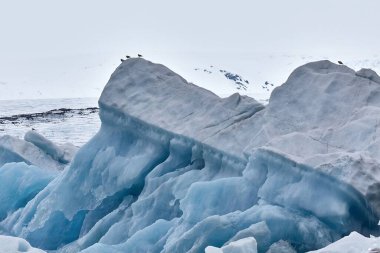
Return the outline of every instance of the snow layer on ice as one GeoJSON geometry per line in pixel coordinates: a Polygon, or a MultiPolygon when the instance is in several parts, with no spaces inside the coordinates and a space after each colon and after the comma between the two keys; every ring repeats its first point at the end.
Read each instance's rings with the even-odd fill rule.
{"type": "Polygon", "coordinates": [[[257,244],[256,240],[252,237],[248,237],[229,243],[228,245],[224,246],[220,249],[215,247],[210,246],[205,248],[205,253],[257,253],[257,244]]]}
{"type": "Polygon", "coordinates": [[[314,251],[310,251],[309,253],[375,253],[380,252],[380,237],[373,237],[369,238],[362,235],[356,232],[352,232],[351,234],[333,243],[322,249],[314,251]]]}
{"type": "Polygon", "coordinates": [[[0,253],[45,253],[45,251],[31,247],[29,243],[23,239],[21,238],[0,235],[0,253]]]}

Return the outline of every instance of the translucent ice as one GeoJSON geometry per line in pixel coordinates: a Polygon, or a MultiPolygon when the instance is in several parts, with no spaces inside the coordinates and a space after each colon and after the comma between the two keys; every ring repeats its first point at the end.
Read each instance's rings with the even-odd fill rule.
{"type": "Polygon", "coordinates": [[[0,167],[0,176],[1,180],[0,189],[0,220],[2,220],[10,214],[23,207],[41,191],[57,174],[52,171],[46,171],[35,166],[29,166],[24,163],[9,163],[0,167]]]}

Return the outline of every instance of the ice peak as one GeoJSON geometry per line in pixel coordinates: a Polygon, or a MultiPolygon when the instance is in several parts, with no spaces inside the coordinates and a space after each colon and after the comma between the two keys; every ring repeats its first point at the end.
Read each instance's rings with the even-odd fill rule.
{"type": "MultiPolygon", "coordinates": [[[[183,135],[201,142],[211,145],[212,143],[205,141],[212,136],[241,119],[249,117],[264,108],[261,104],[251,98],[235,94],[227,98],[223,99],[211,92],[188,82],[177,74],[161,64],[156,64],[143,59],[128,59],[121,64],[112,75],[99,100],[100,112],[103,121],[108,121],[105,117],[105,111],[117,112],[129,117],[137,118],[149,124],[173,133],[183,135]]],[[[238,153],[242,156],[242,146],[237,146],[230,151],[238,153]]]]}
{"type": "Polygon", "coordinates": [[[366,69],[364,68],[356,72],[356,74],[357,76],[369,79],[369,80],[377,83],[380,84],[380,77],[376,72],[371,69],[366,69]]]}
{"type": "Polygon", "coordinates": [[[113,79],[123,77],[127,79],[129,85],[155,84],[160,83],[156,81],[167,81],[168,85],[174,81],[168,81],[171,79],[175,79],[179,83],[187,83],[186,80],[165,66],[161,64],[156,64],[142,58],[130,58],[121,63],[110,78],[113,79]],[[153,81],[149,82],[146,81],[153,81]]]}
{"type": "MultiPolygon", "coordinates": [[[[373,82],[377,76],[373,71],[363,70],[356,72],[346,66],[335,64],[329,61],[311,62],[296,69],[284,84],[273,91],[269,103],[265,108],[254,100],[238,94],[222,99],[210,92],[187,82],[182,78],[164,66],[141,59],[131,59],[122,63],[112,76],[100,99],[100,114],[103,122],[121,122],[136,119],[156,128],[197,141],[234,156],[244,159],[255,153],[258,148],[273,150],[294,160],[314,167],[325,166],[322,170],[328,173],[338,166],[343,158],[354,165],[360,155],[364,156],[369,162],[380,163],[380,133],[377,129],[380,112],[380,86],[373,82]]],[[[361,172],[372,179],[364,183],[359,178],[347,176],[344,170],[335,169],[334,176],[353,185],[362,193],[366,194],[374,188],[377,182],[376,173],[370,173],[365,161],[361,172]]],[[[380,198],[376,197],[370,200],[377,213],[380,213],[380,198]]]]}

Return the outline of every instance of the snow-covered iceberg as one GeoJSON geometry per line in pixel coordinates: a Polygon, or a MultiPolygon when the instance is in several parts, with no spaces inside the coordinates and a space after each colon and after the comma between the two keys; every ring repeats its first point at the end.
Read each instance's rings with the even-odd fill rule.
{"type": "MultiPolygon", "coordinates": [[[[379,233],[380,200],[379,196],[380,178],[376,115],[380,112],[380,85],[375,74],[367,70],[356,73],[351,69],[324,61],[307,64],[294,71],[286,83],[274,91],[268,105],[264,107],[253,99],[238,94],[222,99],[210,92],[189,83],[166,67],[141,59],[130,59],[123,62],[112,75],[99,101],[102,125],[97,135],[79,150],[70,165],[20,210],[9,214],[0,224],[6,232],[27,239],[34,247],[61,252],[160,252],[164,253],[203,252],[207,246],[221,247],[244,238],[255,237],[258,253],[277,249],[287,243],[289,249],[301,252],[322,248],[355,230],[366,235],[379,233]]],[[[49,152],[55,149],[48,145],[49,152]]]]}

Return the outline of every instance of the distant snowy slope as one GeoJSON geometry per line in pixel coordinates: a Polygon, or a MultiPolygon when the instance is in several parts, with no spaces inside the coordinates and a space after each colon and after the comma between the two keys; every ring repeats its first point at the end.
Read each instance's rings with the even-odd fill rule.
{"type": "Polygon", "coordinates": [[[298,67],[312,61],[329,60],[337,64],[340,59],[347,66],[358,71],[362,68],[370,68],[376,71],[380,72],[380,62],[377,55],[360,55],[350,54],[340,55],[336,54],[318,55],[296,54],[288,52],[278,53],[252,52],[222,52],[218,54],[202,52],[185,55],[181,57],[174,55],[146,55],[149,60],[161,62],[186,79],[186,80],[211,91],[222,97],[226,97],[238,91],[242,95],[248,95],[259,101],[264,101],[268,99],[273,89],[278,86],[282,85],[293,70],[298,67]],[[215,70],[225,70],[230,73],[239,75],[250,82],[246,89],[237,89],[239,86],[215,70]]]}
{"type": "MultiPolygon", "coordinates": [[[[255,51],[243,52],[189,52],[175,53],[151,51],[141,52],[149,60],[162,63],[169,67],[188,81],[207,89],[225,98],[237,91],[243,95],[248,95],[259,101],[263,101],[268,99],[273,88],[284,83],[290,72],[297,67],[311,61],[328,60],[335,62],[339,60],[351,68],[358,70],[362,68],[371,68],[380,72],[380,63],[378,55],[340,55],[336,54],[320,55],[311,55],[288,52],[267,53],[259,49],[255,51]],[[236,85],[221,75],[214,73],[210,75],[202,71],[194,71],[194,69],[210,69],[211,64],[215,69],[224,70],[239,75],[250,82],[246,89],[236,90],[236,85]],[[273,85],[266,88],[262,88],[266,81],[273,85]]],[[[0,100],[42,98],[83,97],[99,97],[103,88],[110,75],[120,62],[120,58],[125,58],[125,54],[136,55],[140,49],[125,48],[126,53],[121,50],[110,52],[100,52],[96,54],[83,54],[27,59],[3,59],[0,71],[0,100]]]]}
{"type": "Polygon", "coordinates": [[[217,75],[222,76],[231,82],[232,85],[233,83],[237,91],[242,90],[247,90],[249,83],[249,81],[245,79],[240,75],[238,74],[232,73],[226,70],[214,68],[215,67],[211,65],[209,68],[210,69],[204,68],[205,69],[196,68],[193,70],[198,71],[199,71],[205,74],[212,75],[217,75]]]}

